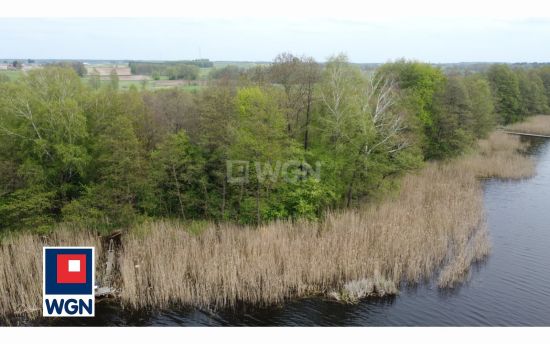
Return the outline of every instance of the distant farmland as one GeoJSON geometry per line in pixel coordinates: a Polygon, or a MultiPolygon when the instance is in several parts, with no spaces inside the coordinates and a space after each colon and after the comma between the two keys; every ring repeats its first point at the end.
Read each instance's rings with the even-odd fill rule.
{"type": "MultiPolygon", "coordinates": [[[[229,61],[221,61],[213,62],[213,67],[204,67],[200,68],[197,80],[178,79],[174,80],[168,80],[168,76],[161,75],[154,78],[150,75],[138,74],[132,74],[131,69],[128,63],[124,61],[114,61],[110,62],[104,61],[96,61],[101,63],[84,62],[87,74],[81,78],[87,83],[91,75],[98,72],[102,84],[108,84],[113,70],[116,72],[119,80],[119,86],[121,90],[127,90],[133,85],[138,88],[155,89],[176,87],[191,91],[195,91],[206,86],[211,72],[216,69],[220,69],[230,65],[236,66],[243,69],[246,69],[268,64],[267,62],[229,61]]],[[[7,75],[12,80],[19,78],[27,72],[21,70],[0,70],[0,75],[7,75]]],[[[53,61],[38,61],[37,68],[41,68],[53,61]]]]}

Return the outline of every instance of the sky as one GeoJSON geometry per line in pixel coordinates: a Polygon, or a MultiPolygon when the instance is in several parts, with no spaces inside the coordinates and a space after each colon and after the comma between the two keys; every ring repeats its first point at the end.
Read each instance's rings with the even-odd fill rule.
{"type": "MultiPolygon", "coordinates": [[[[27,18],[0,18],[0,58],[67,59],[120,59],[173,60],[207,58],[217,61],[271,61],[278,53],[285,52],[310,56],[322,62],[334,54],[346,53],[352,62],[384,62],[400,58],[414,59],[435,63],[460,62],[550,62],[550,9],[537,0],[523,0],[520,4],[504,0],[494,3],[502,8],[499,12],[489,5],[480,7],[480,1],[466,0],[450,2],[441,8],[442,1],[387,1],[374,7],[349,0],[334,1],[329,3],[340,4],[337,10],[331,10],[325,1],[316,1],[314,9],[302,6],[293,11],[281,11],[293,3],[282,0],[265,3],[244,1],[250,7],[238,7],[239,3],[226,1],[212,5],[213,10],[206,10],[203,5],[177,7],[172,11],[159,11],[133,6],[144,10],[123,18],[117,17],[118,13],[128,15],[127,7],[112,7],[112,11],[107,11],[99,4],[96,11],[87,6],[85,13],[91,15],[109,13],[113,17],[71,18],[72,12],[67,12],[56,18],[40,18],[39,15],[60,14],[45,7],[42,12],[40,2],[30,11],[22,11],[15,6],[15,15],[21,14],[32,16],[27,18]],[[143,18],[143,14],[152,15],[157,18],[143,18]]],[[[84,13],[77,8],[75,13],[84,13]]]]}

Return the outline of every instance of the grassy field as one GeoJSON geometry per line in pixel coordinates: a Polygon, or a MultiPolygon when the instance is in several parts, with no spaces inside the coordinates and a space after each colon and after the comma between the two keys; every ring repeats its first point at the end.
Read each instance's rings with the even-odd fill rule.
{"type": "Polygon", "coordinates": [[[249,68],[254,67],[260,65],[267,65],[270,63],[268,62],[256,62],[236,61],[215,61],[214,64],[214,68],[221,68],[225,67],[229,65],[234,65],[240,68],[249,68]]]}
{"type": "MultiPolygon", "coordinates": [[[[168,77],[162,77],[158,80],[149,80],[145,81],[137,80],[119,80],[119,90],[127,90],[133,86],[139,89],[146,88],[144,89],[150,90],[175,87],[188,91],[195,92],[206,86],[198,85],[189,85],[182,83],[175,82],[174,85],[164,82],[168,81],[168,77]]],[[[101,80],[101,85],[110,85],[110,80],[101,80]]],[[[89,77],[83,77],[82,80],[86,85],[89,81],[89,77]]]]}
{"type": "Polygon", "coordinates": [[[207,80],[210,72],[215,68],[200,68],[199,75],[199,79],[202,80],[207,80]]]}
{"type": "Polygon", "coordinates": [[[0,75],[5,75],[9,77],[11,81],[12,80],[15,80],[21,77],[24,74],[20,71],[14,70],[10,70],[4,71],[0,71],[0,75]]]}

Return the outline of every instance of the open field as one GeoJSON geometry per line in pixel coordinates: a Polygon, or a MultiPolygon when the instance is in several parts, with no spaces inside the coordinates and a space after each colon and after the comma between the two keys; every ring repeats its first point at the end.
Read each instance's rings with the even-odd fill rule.
{"type": "MultiPolygon", "coordinates": [[[[207,224],[200,233],[194,234],[180,223],[161,221],[143,223],[124,235],[118,265],[121,304],[135,308],[161,308],[174,304],[205,307],[230,307],[241,301],[261,305],[279,303],[289,298],[317,294],[345,296],[395,293],[401,283],[416,283],[435,276],[440,287],[452,287],[463,279],[473,262],[482,259],[490,252],[490,245],[484,220],[480,177],[525,178],[534,173],[534,161],[518,153],[523,148],[517,137],[495,132],[489,139],[480,142],[478,152],[447,162],[431,163],[416,173],[404,176],[399,194],[380,203],[368,204],[361,208],[329,213],[319,222],[278,221],[256,228],[225,224],[207,224]]],[[[95,245],[98,249],[97,278],[100,282],[103,266],[100,239],[90,231],[61,229],[46,237],[24,234],[4,239],[0,246],[0,289],[4,290],[0,303],[0,316],[18,315],[37,316],[41,298],[41,247],[46,243],[52,245],[66,244],[95,245]]]]}
{"type": "Polygon", "coordinates": [[[113,65],[109,66],[87,65],[86,66],[87,74],[90,75],[93,73],[96,73],[100,75],[98,76],[105,77],[109,77],[114,70],[119,77],[126,76],[131,76],[131,72],[130,68],[126,65],[126,66],[113,65]]]}
{"type": "Polygon", "coordinates": [[[21,77],[23,74],[21,71],[15,70],[2,70],[1,72],[0,70],[0,75],[4,75],[9,77],[11,81],[12,80],[15,80],[21,77]]]}
{"type": "MultiPolygon", "coordinates": [[[[123,90],[127,90],[133,85],[138,88],[142,88],[145,81],[145,87],[148,89],[156,89],[176,87],[189,91],[195,91],[205,86],[210,72],[214,68],[200,68],[199,79],[197,80],[170,80],[165,76],[161,76],[159,80],[153,80],[150,76],[142,75],[129,75],[129,68],[119,68],[119,87],[123,90]]],[[[110,71],[114,65],[103,64],[97,66],[88,66],[88,70],[93,70],[94,67],[100,72],[102,84],[106,85],[110,83],[110,71]]],[[[7,75],[11,80],[16,80],[25,74],[21,71],[8,70],[10,71],[0,71],[0,75],[7,75]]],[[[82,77],[83,82],[88,84],[89,75],[82,77]]]]}
{"type": "Polygon", "coordinates": [[[199,73],[199,80],[207,80],[210,72],[215,68],[200,68],[199,73]]]}
{"type": "Polygon", "coordinates": [[[214,65],[214,68],[222,68],[227,66],[232,65],[236,66],[240,68],[249,68],[254,67],[260,65],[268,65],[272,62],[261,62],[241,61],[213,61],[214,65]]]}
{"type": "MultiPolygon", "coordinates": [[[[149,90],[159,89],[166,88],[171,88],[176,87],[188,91],[195,91],[200,89],[206,86],[206,82],[200,80],[196,81],[180,80],[169,80],[165,79],[157,80],[135,78],[132,80],[128,80],[121,77],[119,80],[119,89],[124,90],[128,90],[132,85],[141,90],[144,87],[149,90]]],[[[110,81],[108,77],[107,79],[102,78],[101,83],[103,85],[110,85],[110,81]]],[[[88,78],[86,77],[82,79],[84,83],[88,83],[88,78]]],[[[141,76],[133,76],[136,77],[143,77],[141,76]]]]}

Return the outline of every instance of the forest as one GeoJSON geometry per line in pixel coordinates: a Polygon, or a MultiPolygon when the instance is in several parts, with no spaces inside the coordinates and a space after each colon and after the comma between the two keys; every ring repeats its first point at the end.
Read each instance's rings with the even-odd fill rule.
{"type": "MultiPolygon", "coordinates": [[[[72,223],[102,231],[127,227],[147,220],[164,218],[193,223],[203,221],[257,225],[277,220],[317,220],[330,209],[354,208],[398,191],[403,175],[422,166],[426,161],[451,159],[470,151],[478,139],[485,138],[495,127],[520,121],[531,115],[548,113],[550,106],[550,67],[524,68],[495,63],[481,73],[462,70],[443,71],[440,67],[416,61],[398,60],[367,71],[349,62],[346,56],[338,55],[321,64],[311,58],[282,53],[271,64],[242,70],[230,67],[216,72],[208,87],[193,92],[177,89],[145,90],[133,86],[127,91],[119,91],[117,79],[99,88],[84,82],[70,66],[52,66],[30,71],[17,80],[0,79],[0,235],[14,231],[48,232],[59,223],[72,223]]],[[[131,68],[154,70],[149,63],[136,63],[131,68]]]]}

